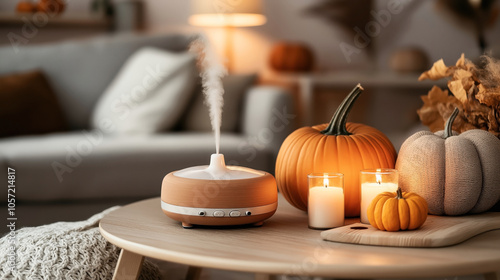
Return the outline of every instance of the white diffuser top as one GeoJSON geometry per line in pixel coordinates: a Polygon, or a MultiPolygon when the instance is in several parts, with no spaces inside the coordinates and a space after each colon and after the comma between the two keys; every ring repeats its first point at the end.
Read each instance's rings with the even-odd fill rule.
{"type": "Polygon", "coordinates": [[[211,156],[210,165],[201,166],[197,166],[184,169],[174,172],[174,176],[192,179],[217,180],[228,180],[245,179],[254,178],[265,175],[265,172],[260,171],[248,168],[236,166],[226,166],[225,163],[223,154],[212,154],[211,156]]]}

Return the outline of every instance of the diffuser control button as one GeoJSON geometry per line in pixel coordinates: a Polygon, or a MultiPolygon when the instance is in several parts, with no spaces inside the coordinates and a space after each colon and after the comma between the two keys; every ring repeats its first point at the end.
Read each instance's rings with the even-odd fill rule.
{"type": "Polygon", "coordinates": [[[198,214],[200,216],[205,216],[206,214],[206,212],[204,211],[199,211],[198,214]]]}
{"type": "Polygon", "coordinates": [[[224,217],[225,215],[224,211],[218,210],[217,210],[213,212],[213,216],[216,217],[224,217]]]}
{"type": "Polygon", "coordinates": [[[230,217],[237,217],[241,216],[241,212],[237,210],[234,210],[229,213],[230,217]]]}

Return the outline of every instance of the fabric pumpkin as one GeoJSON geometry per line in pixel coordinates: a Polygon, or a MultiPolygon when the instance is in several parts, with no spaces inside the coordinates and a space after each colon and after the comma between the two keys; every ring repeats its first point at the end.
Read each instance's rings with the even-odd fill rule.
{"type": "Polygon", "coordinates": [[[399,187],[396,193],[390,192],[385,192],[378,195],[373,199],[367,211],[367,214],[370,224],[374,227],[380,230],[390,231],[409,230],[417,229],[423,225],[427,218],[428,206],[426,201],[420,196],[414,193],[401,192],[403,191],[399,187]]]}
{"type": "Polygon", "coordinates": [[[500,199],[500,140],[487,131],[477,129],[469,130],[459,135],[452,131],[452,123],[460,111],[456,108],[445,125],[445,130],[434,133],[427,131],[420,131],[409,137],[402,145],[396,165],[400,174],[399,185],[405,191],[418,193],[429,203],[429,213],[435,215],[459,215],[485,212],[495,205],[500,199]]]}
{"type": "Polygon", "coordinates": [[[279,189],[288,202],[298,209],[307,210],[308,196],[308,186],[307,175],[311,173],[344,173],[345,217],[355,217],[360,215],[360,190],[359,173],[361,169],[376,168],[394,168],[396,157],[395,149],[389,139],[380,131],[367,125],[355,123],[346,123],[347,116],[354,102],[362,91],[362,87],[358,84],[355,88],[344,100],[336,111],[330,123],[301,128],[295,131],[286,138],[281,147],[277,158],[275,175],[279,189]]]}

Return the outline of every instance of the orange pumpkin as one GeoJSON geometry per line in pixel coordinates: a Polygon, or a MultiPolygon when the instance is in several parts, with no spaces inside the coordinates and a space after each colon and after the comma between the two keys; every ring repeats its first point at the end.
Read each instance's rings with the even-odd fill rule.
{"type": "Polygon", "coordinates": [[[385,192],[378,195],[373,199],[368,209],[367,214],[370,224],[377,229],[387,231],[412,230],[416,229],[422,226],[427,219],[428,205],[425,199],[415,193],[407,192],[402,192],[400,187],[396,193],[390,192],[385,192]]]}
{"type": "Polygon", "coordinates": [[[272,48],[270,58],[270,65],[273,70],[281,72],[304,72],[312,70],[314,62],[314,58],[313,53],[309,47],[303,44],[299,43],[282,42],[277,44],[272,48]]]}
{"type": "Polygon", "coordinates": [[[354,102],[362,91],[362,87],[358,84],[344,100],[336,111],[330,123],[301,128],[295,131],[286,138],[279,151],[276,163],[275,175],[279,189],[288,202],[298,209],[307,210],[308,197],[308,185],[307,174],[321,172],[344,173],[345,217],[351,217],[360,216],[360,187],[359,176],[360,170],[370,168],[394,168],[396,157],[396,152],[390,140],[380,131],[367,125],[355,123],[346,123],[347,116],[354,102]]]}

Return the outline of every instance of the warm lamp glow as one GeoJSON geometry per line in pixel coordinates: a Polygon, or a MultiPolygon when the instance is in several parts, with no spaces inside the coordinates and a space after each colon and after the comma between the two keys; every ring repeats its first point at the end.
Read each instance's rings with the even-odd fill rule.
{"type": "Polygon", "coordinates": [[[266,18],[263,14],[262,9],[262,0],[227,1],[207,0],[191,0],[191,15],[189,19],[189,24],[197,26],[222,27],[225,26],[237,27],[250,26],[258,26],[266,23],[266,18]]]}
{"type": "Polygon", "coordinates": [[[266,17],[260,14],[245,14],[197,14],[190,16],[189,21],[190,24],[196,26],[216,27],[229,26],[236,27],[253,26],[257,26],[262,25],[266,23],[266,17]]]}
{"type": "Polygon", "coordinates": [[[232,73],[233,47],[232,48],[233,41],[232,35],[234,27],[239,27],[258,26],[266,23],[266,18],[263,14],[262,4],[262,0],[249,0],[231,1],[209,0],[191,0],[191,15],[189,18],[189,23],[194,26],[213,27],[224,27],[226,36],[225,43],[226,44],[225,49],[226,67],[229,73],[232,73]]]}

